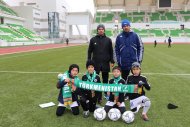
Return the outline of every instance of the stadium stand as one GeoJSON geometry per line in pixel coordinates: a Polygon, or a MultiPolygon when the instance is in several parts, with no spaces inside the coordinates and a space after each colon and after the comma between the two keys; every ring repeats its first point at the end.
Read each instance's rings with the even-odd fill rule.
{"type": "Polygon", "coordinates": [[[0,0],[0,12],[11,15],[18,16],[18,14],[14,11],[2,1],[0,0]]]}
{"type": "Polygon", "coordinates": [[[4,38],[0,38],[3,40],[10,41],[12,40],[10,39],[11,38],[14,38],[12,41],[29,41],[29,39],[21,35],[9,27],[10,26],[4,25],[0,25],[0,31],[5,34],[8,35],[6,37],[4,35],[4,38]],[[10,37],[10,38],[6,38],[8,39],[5,38],[8,36],[10,37]]]}
{"type": "MultiPolygon", "coordinates": [[[[176,37],[182,37],[186,36],[190,37],[190,29],[183,29],[185,30],[177,29],[167,29],[165,28],[161,29],[163,28],[158,29],[160,28],[154,29],[141,29],[133,28],[132,30],[137,33],[138,33],[140,37],[169,37],[167,36],[176,37]]],[[[105,32],[107,36],[111,37],[115,34],[113,34],[113,30],[111,29],[106,29],[106,32],[105,32]]],[[[95,36],[97,32],[95,31],[97,30],[93,30],[93,34],[91,35],[95,36]]],[[[118,31],[121,32],[121,31],[122,30],[118,31]]]]}
{"type": "Polygon", "coordinates": [[[15,30],[16,31],[17,31],[24,36],[30,39],[30,40],[39,41],[43,41],[46,40],[42,37],[37,35],[33,32],[31,30],[27,29],[20,25],[12,24],[8,24],[8,26],[15,30]]]}
{"type": "Polygon", "coordinates": [[[182,20],[176,18],[178,17],[182,17],[182,19],[186,22],[188,22],[190,19],[190,11],[185,12],[183,11],[170,12],[164,11],[160,11],[158,12],[153,12],[155,13],[147,12],[127,12],[129,13],[118,12],[112,13],[114,12],[109,13],[101,12],[97,12],[96,15],[95,22],[98,23],[106,23],[113,22],[115,17],[118,17],[119,15],[119,18],[116,18],[120,21],[127,18],[128,19],[132,22],[135,23],[147,22],[158,21],[180,21],[182,20]],[[145,20],[146,16],[149,20],[147,21],[145,20]]]}
{"type": "Polygon", "coordinates": [[[22,26],[14,24],[1,24],[0,27],[0,39],[5,41],[8,42],[24,42],[39,41],[45,41],[45,39],[37,35],[33,32],[27,29],[22,26]]]}
{"type": "MultiPolygon", "coordinates": [[[[133,23],[143,23],[147,22],[148,23],[153,22],[158,22],[162,23],[162,21],[167,22],[179,22],[183,21],[186,22],[190,21],[190,11],[171,11],[173,12],[165,11],[158,11],[153,13],[149,12],[113,12],[109,13],[103,12],[97,12],[95,16],[96,17],[95,20],[96,23],[115,23],[113,22],[117,19],[120,23],[123,19],[127,19],[129,20],[133,23]]],[[[165,28],[147,29],[143,28],[139,29],[137,28],[133,28],[133,32],[134,31],[140,35],[142,37],[165,37],[171,36],[172,37],[190,37],[190,29],[186,28],[183,30],[175,28],[165,28]]],[[[110,37],[111,37],[115,36],[114,31],[114,30],[110,28],[111,29],[106,29],[106,35],[110,37]]],[[[96,30],[93,30],[92,35],[96,35],[96,30]]]]}

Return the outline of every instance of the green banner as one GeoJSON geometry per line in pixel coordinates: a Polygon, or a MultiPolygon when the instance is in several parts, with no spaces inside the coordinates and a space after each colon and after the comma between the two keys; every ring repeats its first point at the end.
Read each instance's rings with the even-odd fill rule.
{"type": "Polygon", "coordinates": [[[92,90],[96,91],[109,92],[113,92],[128,93],[138,93],[138,85],[136,84],[126,84],[128,85],[124,84],[126,85],[120,84],[109,84],[97,83],[85,81],[79,80],[75,80],[75,84],[77,88],[78,87],[84,89],[92,90]]]}

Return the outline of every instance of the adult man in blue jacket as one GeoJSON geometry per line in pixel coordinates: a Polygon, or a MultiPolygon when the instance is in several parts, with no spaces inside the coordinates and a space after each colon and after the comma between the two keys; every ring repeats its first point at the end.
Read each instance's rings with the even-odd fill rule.
{"type": "Polygon", "coordinates": [[[131,30],[130,25],[130,21],[126,19],[125,18],[122,22],[122,27],[123,31],[118,35],[116,39],[115,50],[118,66],[120,66],[122,71],[122,78],[126,80],[128,76],[133,62],[137,62],[141,63],[143,58],[144,47],[142,42],[140,38],[136,33],[131,30]]]}

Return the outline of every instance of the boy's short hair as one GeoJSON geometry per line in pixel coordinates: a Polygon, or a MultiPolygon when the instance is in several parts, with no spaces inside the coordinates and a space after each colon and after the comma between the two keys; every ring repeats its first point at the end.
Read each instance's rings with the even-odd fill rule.
{"type": "Polygon", "coordinates": [[[95,67],[95,64],[93,60],[88,60],[86,63],[86,67],[87,69],[89,65],[90,67],[90,65],[94,67],[95,67]]]}
{"type": "Polygon", "coordinates": [[[121,68],[119,66],[115,66],[114,68],[113,66],[112,72],[117,69],[118,70],[121,72],[121,68]]]}
{"type": "Polygon", "coordinates": [[[79,66],[76,64],[71,64],[69,67],[69,73],[71,73],[71,71],[73,68],[77,68],[79,73],[79,66]]]}

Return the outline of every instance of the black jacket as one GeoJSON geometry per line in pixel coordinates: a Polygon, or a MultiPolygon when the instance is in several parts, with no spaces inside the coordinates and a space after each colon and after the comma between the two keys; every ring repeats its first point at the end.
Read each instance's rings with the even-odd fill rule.
{"type": "Polygon", "coordinates": [[[142,93],[141,94],[135,93],[130,93],[126,94],[128,95],[130,100],[132,100],[139,97],[146,94],[145,93],[145,92],[143,88],[148,89],[146,90],[150,90],[150,88],[151,88],[149,83],[148,82],[147,78],[143,76],[139,75],[141,76],[135,76],[132,75],[128,76],[128,78],[126,82],[128,83],[126,84],[138,84],[140,80],[141,81],[144,82],[142,89],[142,93]]]}
{"type": "MultiPolygon", "coordinates": [[[[91,90],[80,89],[80,91],[83,97],[84,96],[88,96],[88,98],[93,98],[91,97],[92,93],[91,95],[91,90]]],[[[99,75],[96,75],[96,76],[93,82],[96,83],[101,83],[99,75]]],[[[88,81],[88,79],[87,75],[83,75],[82,80],[83,81],[88,81]]],[[[96,97],[99,96],[100,92],[96,91],[95,90],[95,95],[96,97]]]]}
{"type": "Polygon", "coordinates": [[[95,37],[91,38],[88,50],[88,60],[93,60],[95,63],[95,70],[98,72],[102,71],[105,72],[109,72],[110,70],[110,66],[109,62],[114,63],[113,56],[113,51],[112,42],[110,38],[105,36],[104,34],[104,36],[96,35],[95,37]]]}
{"type": "MultiPolygon", "coordinates": [[[[119,101],[120,103],[124,102],[124,93],[119,93],[119,101]]],[[[114,102],[114,93],[113,95],[111,91],[110,94],[109,101],[114,102]]],[[[125,85],[125,80],[124,79],[120,79],[118,82],[118,84],[122,84],[125,85]]],[[[109,82],[109,84],[113,84],[114,83],[114,79],[110,79],[109,82]]]]}

